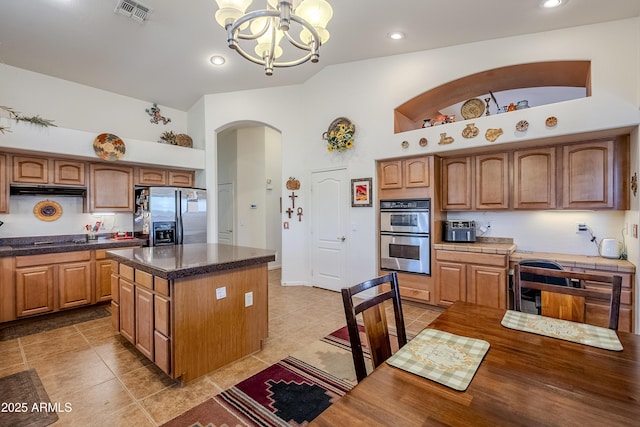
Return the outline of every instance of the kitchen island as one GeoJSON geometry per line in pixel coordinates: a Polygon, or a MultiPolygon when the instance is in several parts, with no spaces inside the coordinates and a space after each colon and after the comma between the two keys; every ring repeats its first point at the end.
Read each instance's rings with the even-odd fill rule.
{"type": "Polygon", "coordinates": [[[234,361],[260,350],[262,342],[268,335],[268,281],[267,262],[276,260],[274,251],[246,247],[205,243],[149,247],[106,252],[112,263],[112,288],[119,290],[113,292],[112,315],[114,327],[141,352],[172,378],[187,382],[234,361]]]}

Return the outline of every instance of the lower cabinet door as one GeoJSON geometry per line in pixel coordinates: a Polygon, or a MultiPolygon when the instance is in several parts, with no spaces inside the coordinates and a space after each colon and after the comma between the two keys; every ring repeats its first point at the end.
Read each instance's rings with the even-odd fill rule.
{"type": "Polygon", "coordinates": [[[507,309],[507,287],[508,289],[506,269],[502,268],[498,268],[483,266],[469,265],[469,279],[467,283],[467,302],[499,308],[503,309],[507,309]]]}
{"type": "Polygon", "coordinates": [[[171,358],[170,343],[170,339],[157,331],[154,331],[154,338],[155,363],[162,371],[168,374],[171,374],[171,358]]]}
{"type": "Polygon", "coordinates": [[[119,310],[119,323],[121,335],[135,345],[135,304],[134,285],[130,282],[120,277],[119,284],[119,293],[120,297],[119,310]]]}
{"type": "Polygon", "coordinates": [[[154,333],[154,325],[153,294],[149,291],[142,287],[136,285],[135,290],[135,346],[147,357],[153,361],[154,359],[154,347],[153,343],[154,333]]]}
{"type": "Polygon", "coordinates": [[[21,268],[16,269],[16,313],[18,317],[27,316],[54,311],[54,266],[35,267],[21,268]]]}
{"type": "Polygon", "coordinates": [[[91,262],[85,262],[62,264],[58,266],[58,282],[59,304],[61,309],[92,304],[91,262]]]}

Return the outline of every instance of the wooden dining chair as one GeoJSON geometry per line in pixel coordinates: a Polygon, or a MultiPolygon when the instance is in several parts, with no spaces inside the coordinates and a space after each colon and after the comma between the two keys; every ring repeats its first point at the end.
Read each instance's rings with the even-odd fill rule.
{"type": "Polygon", "coordinates": [[[391,300],[394,313],[398,346],[402,348],[407,342],[396,271],[341,290],[343,299],[345,313],[355,369],[358,382],[365,378],[367,374],[363,351],[357,319],[357,315],[361,312],[364,325],[364,329],[368,342],[373,368],[377,367],[392,355],[391,341],[386,317],[385,302],[391,300]],[[357,296],[358,301],[354,303],[354,296],[369,289],[378,292],[372,297],[360,300],[357,296]],[[384,285],[390,285],[389,289],[384,285]]]}
{"type": "Polygon", "coordinates": [[[574,272],[567,270],[556,270],[544,268],[516,265],[514,269],[514,309],[522,312],[522,291],[528,289],[535,289],[541,291],[542,315],[576,322],[585,323],[586,307],[586,302],[590,300],[603,300],[609,302],[609,310],[608,329],[618,330],[620,306],[621,287],[622,277],[618,275],[574,272]],[[539,278],[552,277],[568,280],[578,287],[562,286],[546,283],[539,278]]]}

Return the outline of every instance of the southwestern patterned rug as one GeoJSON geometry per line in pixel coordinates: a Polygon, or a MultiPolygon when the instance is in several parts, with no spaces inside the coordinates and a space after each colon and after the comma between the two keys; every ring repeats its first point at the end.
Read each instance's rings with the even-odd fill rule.
{"type": "Polygon", "coordinates": [[[168,422],[162,427],[208,426],[304,426],[316,417],[354,385],[331,375],[294,357],[290,356],[206,401],[168,422]]]}
{"type": "MultiPolygon", "coordinates": [[[[348,332],[346,326],[337,330],[255,375],[230,388],[168,422],[161,427],[266,426],[305,426],[357,383],[350,346],[348,332]]],[[[371,369],[367,347],[363,348],[368,370],[371,369]]],[[[361,326],[361,341],[366,344],[366,337],[361,326]]]]}

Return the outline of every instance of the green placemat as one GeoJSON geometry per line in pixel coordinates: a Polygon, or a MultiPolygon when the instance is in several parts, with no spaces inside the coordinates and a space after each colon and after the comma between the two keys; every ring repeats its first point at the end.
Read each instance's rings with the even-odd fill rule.
{"type": "Polygon", "coordinates": [[[508,310],[500,323],[505,327],[546,336],[614,351],[619,351],[624,350],[615,331],[610,329],[581,323],[574,322],[521,312],[508,310]]]}
{"type": "Polygon", "coordinates": [[[488,342],[482,340],[460,336],[433,329],[425,329],[387,360],[388,364],[439,383],[456,390],[463,391],[468,387],[477,369],[490,346],[488,342]]]}

